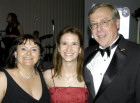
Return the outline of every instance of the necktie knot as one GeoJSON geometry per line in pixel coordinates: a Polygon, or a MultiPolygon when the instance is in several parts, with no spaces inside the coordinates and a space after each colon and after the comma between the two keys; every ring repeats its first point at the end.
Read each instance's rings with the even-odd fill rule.
{"type": "Polygon", "coordinates": [[[100,49],[99,47],[99,50],[102,56],[103,57],[106,51],[108,57],[110,57],[110,54],[111,50],[110,46],[105,49],[100,49]]]}
{"type": "Polygon", "coordinates": [[[108,47],[104,49],[99,48],[98,50],[99,50],[103,58],[105,52],[106,52],[108,57],[110,57],[111,52],[111,48],[112,50],[117,44],[118,46],[118,44],[120,40],[120,38],[118,38],[118,39],[115,43],[108,47]]]}

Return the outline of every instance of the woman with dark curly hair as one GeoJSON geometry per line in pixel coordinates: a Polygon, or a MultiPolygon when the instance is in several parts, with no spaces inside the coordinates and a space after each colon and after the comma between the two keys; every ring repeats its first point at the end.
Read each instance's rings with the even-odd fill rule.
{"type": "Polygon", "coordinates": [[[22,36],[21,36],[15,40],[12,47],[11,47],[9,56],[7,59],[6,64],[6,68],[1,70],[0,75],[0,103],[49,103],[50,101],[50,99],[48,89],[45,83],[42,73],[41,74],[42,69],[43,49],[40,43],[39,39],[32,35],[26,34],[22,36]]]}

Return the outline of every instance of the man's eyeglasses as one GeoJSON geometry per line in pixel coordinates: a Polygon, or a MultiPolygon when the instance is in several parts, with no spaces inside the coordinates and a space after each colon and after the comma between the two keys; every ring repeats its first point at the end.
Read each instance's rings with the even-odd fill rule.
{"type": "Polygon", "coordinates": [[[111,20],[103,20],[100,22],[99,23],[95,22],[90,24],[90,29],[94,30],[95,29],[98,27],[99,24],[101,27],[105,27],[109,25],[107,24],[112,20],[114,19],[109,19],[111,20]]]}

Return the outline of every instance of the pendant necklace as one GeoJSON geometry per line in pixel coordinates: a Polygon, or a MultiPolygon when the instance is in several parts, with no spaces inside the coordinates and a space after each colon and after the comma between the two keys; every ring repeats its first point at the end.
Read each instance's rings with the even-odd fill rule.
{"type": "Polygon", "coordinates": [[[72,81],[74,77],[75,78],[77,75],[76,74],[71,77],[64,77],[64,79],[68,82],[72,81]]]}
{"type": "Polygon", "coordinates": [[[34,68],[32,72],[29,76],[24,75],[20,70],[19,68],[18,71],[22,77],[26,78],[27,79],[31,78],[32,77],[34,73],[34,68]]]}

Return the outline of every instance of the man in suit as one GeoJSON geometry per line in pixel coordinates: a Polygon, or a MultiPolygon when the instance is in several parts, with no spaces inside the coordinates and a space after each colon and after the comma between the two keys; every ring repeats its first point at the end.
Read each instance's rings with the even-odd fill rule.
{"type": "Polygon", "coordinates": [[[120,25],[120,18],[118,10],[111,5],[109,4],[103,3],[99,3],[101,4],[96,4],[90,11],[88,16],[89,18],[89,22],[91,31],[95,40],[97,41],[99,45],[96,45],[86,48],[85,52],[85,56],[83,74],[85,82],[90,94],[89,103],[140,103],[140,46],[123,38],[123,36],[118,34],[118,32],[120,25]]]}

